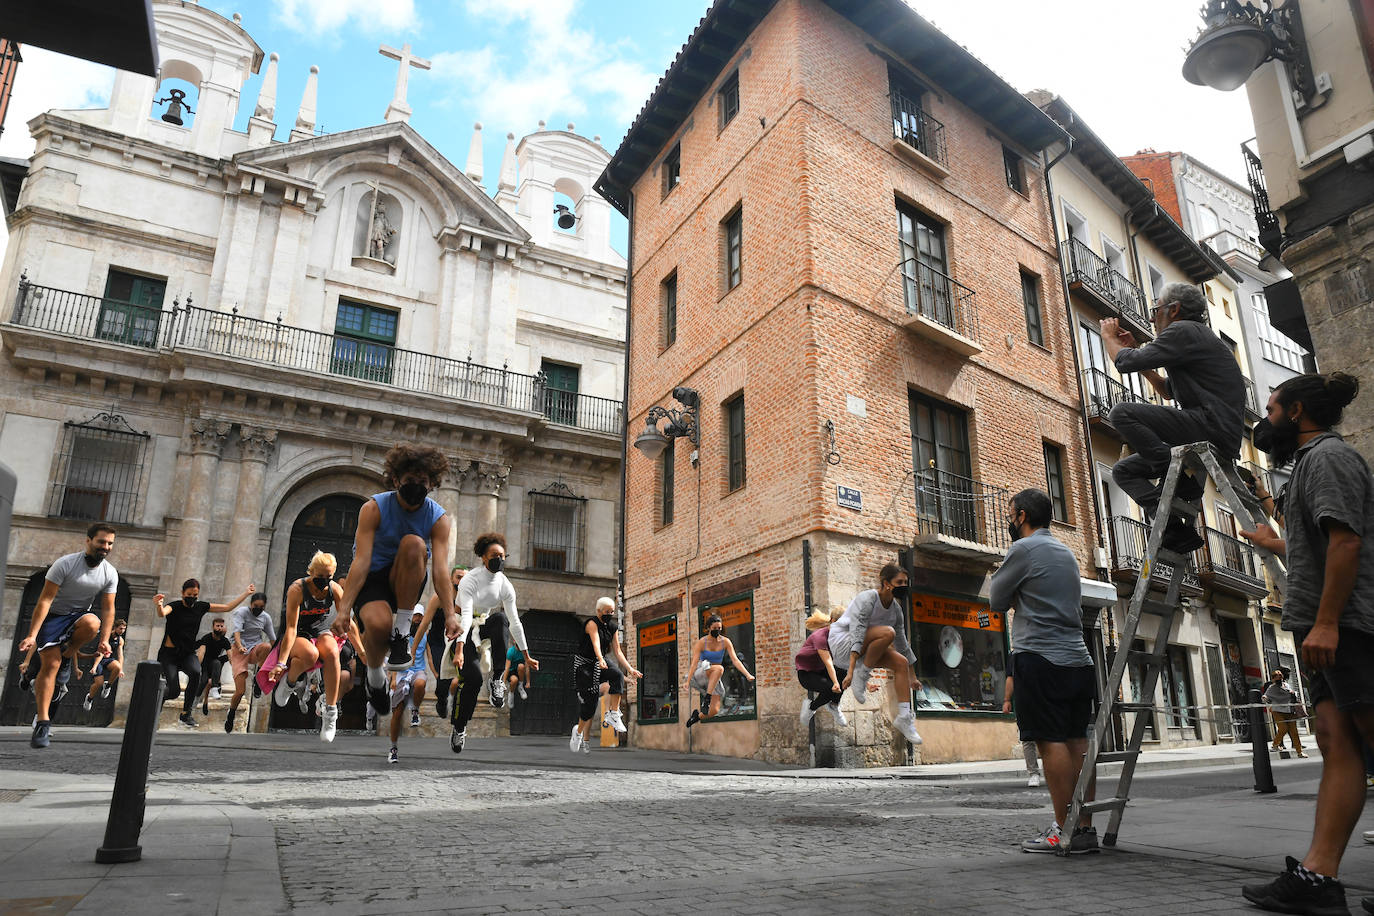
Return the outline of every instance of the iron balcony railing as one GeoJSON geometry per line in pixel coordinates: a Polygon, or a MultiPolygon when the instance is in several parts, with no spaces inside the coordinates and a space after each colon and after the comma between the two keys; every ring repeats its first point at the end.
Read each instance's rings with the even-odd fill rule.
{"type": "Polygon", "coordinates": [[[1261,158],[1249,148],[1248,141],[1241,144],[1241,149],[1246,166],[1247,178],[1253,201],[1253,207],[1261,246],[1267,251],[1277,256],[1284,236],[1277,217],[1272,211],[1267,191],[1261,158]]]}
{"type": "Polygon", "coordinates": [[[151,350],[185,350],[324,375],[341,376],[410,391],[544,415],[552,424],[618,435],[623,429],[621,401],[551,388],[542,372],[531,375],[399,348],[374,341],[306,329],[236,314],[174,303],[169,311],[32,284],[22,276],[8,323],[62,335],[151,350]]]}
{"type": "Polygon", "coordinates": [[[1008,489],[930,467],[916,476],[915,498],[918,532],[953,538],[1004,551],[1010,546],[1010,538],[1003,521],[1009,497],[1008,489]]]}
{"type": "Polygon", "coordinates": [[[947,156],[943,124],[922,109],[918,100],[912,99],[901,92],[894,90],[891,95],[892,112],[894,136],[942,166],[947,165],[947,156]]]}
{"type": "MultiPolygon", "coordinates": [[[[1110,520],[1113,571],[1138,575],[1144,564],[1150,528],[1139,520],[1124,516],[1112,516],[1110,520]]],[[[1196,593],[1201,592],[1201,582],[1192,568],[1185,570],[1181,588],[1196,593]]],[[[1156,578],[1166,581],[1175,573],[1173,567],[1162,563],[1157,565],[1156,578]]]]}
{"type": "Polygon", "coordinates": [[[904,302],[907,312],[934,322],[970,340],[978,340],[978,333],[975,292],[947,275],[913,258],[908,258],[902,264],[904,302]]]}
{"type": "Polygon", "coordinates": [[[1069,238],[1067,246],[1068,250],[1069,284],[1080,283],[1087,287],[1100,298],[1111,304],[1141,329],[1150,329],[1149,311],[1146,299],[1139,287],[1113,268],[1078,238],[1069,238]]]}
{"type": "Polygon", "coordinates": [[[1205,574],[1228,573],[1246,580],[1258,590],[1264,590],[1264,580],[1261,574],[1259,561],[1253,549],[1245,541],[1207,526],[1203,531],[1205,545],[1196,554],[1199,561],[1199,571],[1205,574]]]}
{"type": "Polygon", "coordinates": [[[1108,420],[1112,409],[1119,404],[1137,402],[1144,403],[1145,399],[1119,381],[1111,377],[1102,370],[1090,368],[1083,372],[1085,402],[1090,418],[1095,419],[1108,420]]]}

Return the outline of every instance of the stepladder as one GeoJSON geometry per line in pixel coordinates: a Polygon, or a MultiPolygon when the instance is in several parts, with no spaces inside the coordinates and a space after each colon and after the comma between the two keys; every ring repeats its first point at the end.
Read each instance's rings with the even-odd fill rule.
{"type": "MultiPolygon", "coordinates": [[[[1246,531],[1268,522],[1259,502],[1240,477],[1232,460],[1220,458],[1208,442],[1173,447],[1170,464],[1163,480],[1159,506],[1148,533],[1141,566],[1118,637],[1118,649],[1107,676],[1099,706],[1091,724],[1083,764],[1062,830],[1066,839],[1083,816],[1107,812],[1109,819],[1101,841],[1103,846],[1115,847],[1144,739],[1155,713],[1153,698],[1165,663],[1170,634],[1184,613],[1179,593],[1191,556],[1162,548],[1165,530],[1171,516],[1180,516],[1195,522],[1202,505],[1177,498],[1178,485],[1183,473],[1191,473],[1198,482],[1212,481],[1220,498],[1246,531]],[[1104,737],[1110,734],[1114,713],[1130,720],[1120,749],[1103,749],[1104,737]],[[1104,796],[1098,782],[1112,782],[1098,773],[1100,766],[1121,763],[1112,792],[1104,796]],[[1139,701],[1119,701],[1128,669],[1137,673],[1132,692],[1139,701]],[[1143,652],[1134,649],[1137,637],[1153,638],[1152,647],[1143,652]]],[[[1286,588],[1286,572],[1278,557],[1257,545],[1253,548],[1261,557],[1275,589],[1282,595],[1286,588]]],[[[1070,843],[1062,842],[1058,854],[1069,855],[1070,843]]]]}

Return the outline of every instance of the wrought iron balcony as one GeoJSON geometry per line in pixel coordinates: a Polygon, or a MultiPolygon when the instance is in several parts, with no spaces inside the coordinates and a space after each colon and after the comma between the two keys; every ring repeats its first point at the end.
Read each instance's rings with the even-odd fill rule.
{"type": "Polygon", "coordinates": [[[1105,429],[1115,431],[1110,422],[1110,413],[1115,406],[1122,403],[1145,402],[1144,398],[1102,370],[1091,368],[1083,372],[1083,395],[1090,421],[1099,424],[1105,429]]]}
{"type": "Polygon", "coordinates": [[[32,284],[22,277],[8,324],[67,337],[91,340],[154,352],[192,351],[273,367],[355,379],[366,383],[542,415],[552,424],[605,433],[620,434],[623,428],[621,401],[551,388],[542,373],[531,375],[399,348],[369,340],[290,326],[282,323],[187,305],[164,310],[32,284]]]}
{"type": "MultiPolygon", "coordinates": [[[[1112,560],[1112,578],[1117,581],[1132,582],[1137,579],[1143,566],[1149,534],[1149,527],[1139,520],[1124,516],[1114,516],[1109,519],[1112,560]]],[[[1194,570],[1190,568],[1183,573],[1184,577],[1180,587],[1180,595],[1197,596],[1203,593],[1202,585],[1194,570]]],[[[1176,571],[1174,567],[1161,563],[1156,563],[1153,581],[1161,591],[1165,589],[1176,571]]]]}
{"type": "Polygon", "coordinates": [[[948,163],[943,124],[922,109],[918,100],[912,99],[895,88],[891,93],[892,114],[894,137],[940,168],[946,175],[948,163]]]}
{"type": "Polygon", "coordinates": [[[1260,562],[1253,548],[1245,541],[1207,526],[1203,530],[1204,546],[1196,553],[1199,577],[1203,583],[1216,590],[1247,597],[1264,598],[1269,591],[1264,579],[1260,562]]]}
{"type": "Polygon", "coordinates": [[[912,257],[900,264],[902,277],[903,297],[908,319],[905,323],[907,327],[964,355],[971,355],[983,350],[979,344],[975,292],[948,276],[912,257]]]}
{"type": "Polygon", "coordinates": [[[1113,268],[1078,238],[1070,238],[1067,242],[1068,281],[1071,290],[1086,293],[1108,317],[1116,317],[1129,323],[1129,329],[1147,337],[1153,336],[1147,299],[1139,287],[1113,268]]]}
{"type": "Polygon", "coordinates": [[[915,503],[917,519],[916,546],[933,552],[984,563],[997,562],[1004,554],[1011,541],[1003,520],[1007,510],[1009,490],[932,467],[916,474],[915,503]]]}
{"type": "Polygon", "coordinates": [[[1252,197],[1260,244],[1265,251],[1278,256],[1283,243],[1283,232],[1277,217],[1272,211],[1265,181],[1262,162],[1258,154],[1251,150],[1247,142],[1240,144],[1246,166],[1247,178],[1252,197]]]}

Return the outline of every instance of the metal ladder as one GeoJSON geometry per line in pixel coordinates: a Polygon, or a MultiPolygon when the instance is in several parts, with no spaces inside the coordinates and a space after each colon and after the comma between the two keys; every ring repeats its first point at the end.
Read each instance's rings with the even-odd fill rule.
{"type": "MultiPolygon", "coordinates": [[[[1069,837],[1082,815],[1111,811],[1108,827],[1101,840],[1103,846],[1115,846],[1149,717],[1155,708],[1152,702],[1128,703],[1116,701],[1129,663],[1141,664],[1145,675],[1139,687],[1141,698],[1152,698],[1165,661],[1169,634],[1182,613],[1179,596],[1189,557],[1160,548],[1164,531],[1171,514],[1193,519],[1200,513],[1197,507],[1175,497],[1180,475],[1188,469],[1200,480],[1212,479],[1223,500],[1247,531],[1267,521],[1259,502],[1239,477],[1234,462],[1219,460],[1210,443],[1203,442],[1174,447],[1162,489],[1160,505],[1150,529],[1141,570],[1130,603],[1104,693],[1088,737],[1088,747],[1062,831],[1069,837]],[[1088,802],[1085,798],[1099,764],[1122,763],[1115,792],[1109,797],[1088,802]],[[1107,734],[1113,712],[1136,712],[1124,750],[1102,751],[1102,735],[1107,734]],[[1130,650],[1146,613],[1160,618],[1151,651],[1145,652],[1130,650]],[[1171,568],[1163,601],[1150,596],[1161,564],[1171,568]]],[[[1286,589],[1285,569],[1274,554],[1256,545],[1253,549],[1260,554],[1280,596],[1286,589]]],[[[1069,842],[1062,843],[1057,853],[1069,855],[1069,842]]]]}

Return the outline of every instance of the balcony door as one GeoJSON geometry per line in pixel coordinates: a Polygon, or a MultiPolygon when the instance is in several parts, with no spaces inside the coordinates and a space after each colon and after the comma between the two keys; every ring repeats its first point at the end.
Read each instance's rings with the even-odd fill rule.
{"type": "Polygon", "coordinates": [[[390,384],[392,377],[398,316],[396,312],[340,298],[339,302],[331,360],[331,373],[390,384]]]}
{"type": "MultiPolygon", "coordinates": [[[[939,522],[941,533],[978,542],[987,529],[987,510],[978,499],[971,476],[971,461],[966,412],[913,392],[909,394],[909,401],[914,475],[917,483],[916,500],[918,515],[939,522]]],[[[993,512],[1001,511],[1003,507],[992,507],[993,512]]]]}
{"type": "Polygon", "coordinates": [[[156,346],[166,288],[166,280],[141,276],[110,268],[107,278],[107,283],[96,327],[97,339],[123,344],[151,348],[156,346]]]}
{"type": "Polygon", "coordinates": [[[577,422],[578,392],[579,386],[579,367],[542,360],[541,371],[545,378],[544,412],[551,422],[563,425],[575,426],[577,422]]]}
{"type": "Polygon", "coordinates": [[[908,312],[922,316],[950,328],[955,328],[952,304],[952,292],[949,281],[942,225],[909,207],[900,204],[897,209],[905,302],[908,312]]]}
{"type": "Polygon", "coordinates": [[[1107,360],[1100,330],[1087,322],[1082,322],[1079,329],[1083,366],[1085,370],[1085,388],[1092,413],[1103,417],[1110,412],[1112,404],[1109,376],[1107,370],[1107,360]]]}

